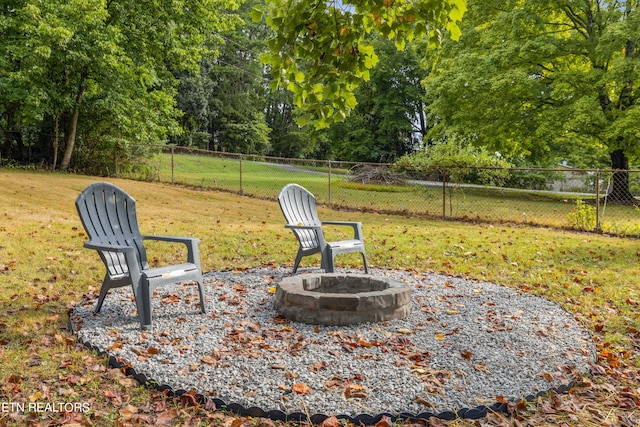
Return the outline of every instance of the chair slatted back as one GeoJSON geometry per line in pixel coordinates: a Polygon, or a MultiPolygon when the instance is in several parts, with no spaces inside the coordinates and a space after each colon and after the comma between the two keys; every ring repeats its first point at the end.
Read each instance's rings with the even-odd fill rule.
{"type": "MultiPolygon", "coordinates": [[[[113,244],[127,246],[136,248],[137,255],[141,268],[148,268],[147,258],[137,220],[135,200],[121,189],[109,183],[99,182],[88,186],[78,197],[76,201],[76,207],[85,230],[91,242],[102,244],[113,244]]],[[[99,251],[101,257],[105,263],[111,277],[128,275],[128,268],[123,254],[107,251],[99,251]]]]}
{"type": "MultiPolygon", "coordinates": [[[[280,207],[288,223],[295,225],[321,225],[316,209],[315,197],[311,193],[301,186],[296,184],[287,184],[281,191],[278,197],[280,207]]],[[[300,242],[302,248],[308,248],[317,247],[319,243],[315,230],[304,230],[294,229],[293,231],[300,242]]]]}

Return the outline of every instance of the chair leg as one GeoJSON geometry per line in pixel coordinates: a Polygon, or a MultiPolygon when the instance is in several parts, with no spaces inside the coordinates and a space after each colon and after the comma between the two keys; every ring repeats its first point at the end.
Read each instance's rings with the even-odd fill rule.
{"type": "Polygon", "coordinates": [[[334,263],[334,255],[329,246],[327,244],[327,246],[321,255],[322,257],[321,262],[324,269],[326,273],[333,273],[335,268],[334,263]]]}
{"type": "Polygon", "coordinates": [[[360,254],[362,254],[363,262],[364,264],[365,274],[368,274],[368,268],[366,255],[364,251],[360,254]]]}
{"type": "Polygon", "coordinates": [[[108,279],[108,275],[107,275],[104,280],[101,288],[98,300],[96,306],[94,310],[94,313],[99,313],[104,302],[104,300],[109,290],[108,284],[107,283],[108,279]]]}
{"type": "Polygon", "coordinates": [[[302,248],[300,248],[297,254],[295,259],[293,273],[295,274],[297,270],[303,256],[302,252],[302,248]]]}
{"type": "Polygon", "coordinates": [[[201,281],[197,281],[198,288],[199,292],[200,301],[201,311],[202,314],[205,314],[206,312],[205,304],[204,299],[203,287],[201,281]]]}
{"type": "Polygon", "coordinates": [[[152,290],[147,282],[144,282],[138,286],[137,292],[134,292],[138,314],[142,330],[147,330],[151,329],[152,324],[151,303],[151,294],[152,290]]]}

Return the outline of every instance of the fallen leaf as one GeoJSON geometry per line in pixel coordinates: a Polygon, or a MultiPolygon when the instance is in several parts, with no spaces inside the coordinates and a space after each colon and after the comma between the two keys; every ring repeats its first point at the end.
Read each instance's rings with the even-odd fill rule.
{"type": "Polygon", "coordinates": [[[414,399],[414,402],[421,405],[431,408],[435,407],[435,405],[424,398],[425,397],[420,396],[416,396],[414,399]]]}
{"type": "Polygon", "coordinates": [[[490,375],[492,375],[492,372],[488,369],[486,364],[484,363],[479,363],[474,365],[474,369],[475,369],[480,372],[490,375]]]}
{"type": "Polygon", "coordinates": [[[393,423],[390,417],[386,415],[384,415],[375,425],[375,427],[390,427],[394,424],[393,423]]]}
{"type": "Polygon", "coordinates": [[[340,427],[340,421],[334,416],[332,416],[327,418],[321,423],[321,427],[340,427]]]}
{"type": "Polygon", "coordinates": [[[344,394],[346,398],[367,398],[367,391],[366,387],[359,384],[348,384],[345,389],[345,390],[344,394]]]}
{"type": "Polygon", "coordinates": [[[200,360],[204,363],[210,366],[214,365],[216,363],[216,359],[213,357],[209,355],[205,355],[207,356],[203,356],[200,360]]]}
{"type": "Polygon", "coordinates": [[[313,372],[317,372],[323,370],[327,368],[327,363],[324,361],[317,361],[312,365],[308,367],[309,370],[313,372]]]}
{"type": "Polygon", "coordinates": [[[310,393],[311,389],[306,383],[295,383],[292,388],[295,393],[297,394],[306,395],[310,393]]]}

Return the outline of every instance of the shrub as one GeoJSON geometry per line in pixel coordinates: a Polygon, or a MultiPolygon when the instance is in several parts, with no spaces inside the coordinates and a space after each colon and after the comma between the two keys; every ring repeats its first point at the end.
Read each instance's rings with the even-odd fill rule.
{"type": "Polygon", "coordinates": [[[597,223],[596,219],[596,210],[594,206],[587,205],[581,200],[576,200],[576,205],[567,216],[568,221],[572,228],[582,230],[590,231],[595,229],[597,223]]]}
{"type": "Polygon", "coordinates": [[[426,179],[443,178],[452,183],[472,183],[502,186],[507,179],[510,165],[507,161],[489,153],[485,148],[475,146],[463,139],[454,137],[446,141],[429,146],[414,154],[401,157],[394,165],[394,171],[406,173],[417,178],[426,179]]]}

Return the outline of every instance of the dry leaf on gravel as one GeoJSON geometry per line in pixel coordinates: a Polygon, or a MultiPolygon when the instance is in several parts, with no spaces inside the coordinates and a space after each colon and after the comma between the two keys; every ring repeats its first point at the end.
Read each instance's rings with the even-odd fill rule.
{"type": "Polygon", "coordinates": [[[292,388],[295,393],[301,395],[306,395],[310,393],[311,389],[306,383],[295,383],[292,388]]]}

